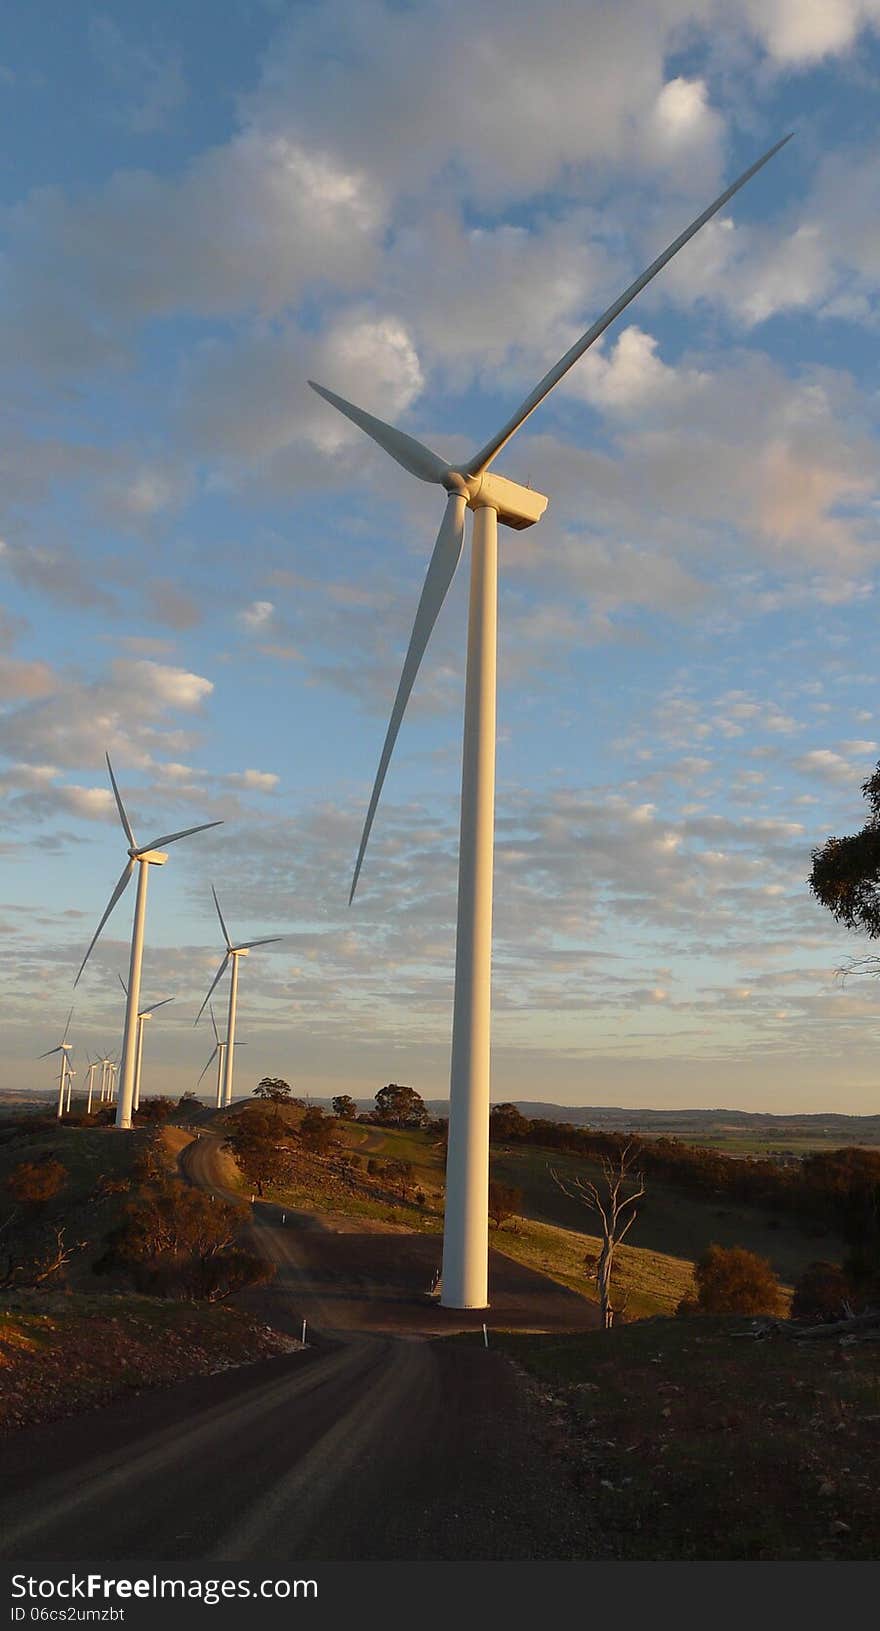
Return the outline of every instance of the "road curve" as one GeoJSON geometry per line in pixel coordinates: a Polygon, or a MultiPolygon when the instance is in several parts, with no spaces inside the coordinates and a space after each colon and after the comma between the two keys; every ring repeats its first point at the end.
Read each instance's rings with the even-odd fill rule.
{"type": "MultiPolygon", "coordinates": [[[[287,1562],[399,1559],[545,1559],[589,1556],[586,1538],[566,1523],[561,1466],[546,1447],[523,1389],[504,1358],[481,1345],[438,1343],[345,1328],[346,1305],[328,1307],[308,1283],[295,1229],[256,1218],[253,1239],[279,1266],[271,1295],[273,1321],[296,1328],[306,1307],[317,1339],[300,1352],[118,1402],[100,1411],[10,1434],[0,1469],[0,1555],[9,1560],[63,1561],[136,1559],[287,1562]]],[[[202,1134],[184,1161],[189,1177],[217,1191],[222,1179],[218,1139],[202,1134]]]]}

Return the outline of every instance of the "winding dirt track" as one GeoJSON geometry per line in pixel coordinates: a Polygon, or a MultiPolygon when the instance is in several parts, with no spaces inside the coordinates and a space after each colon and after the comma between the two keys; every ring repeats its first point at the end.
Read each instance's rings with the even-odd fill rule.
{"type": "MultiPolygon", "coordinates": [[[[331,1233],[311,1220],[257,1205],[252,1225],[254,1244],[278,1264],[276,1282],[249,1298],[253,1310],[294,1331],[308,1318],[310,1344],[301,1352],[126,1400],[98,1412],[14,1433],[5,1444],[0,1471],[0,1556],[31,1561],[136,1559],[287,1562],[394,1559],[546,1559],[590,1556],[588,1538],[567,1526],[561,1468],[543,1442],[526,1395],[511,1366],[491,1348],[424,1341],[425,1334],[477,1324],[484,1316],[450,1315],[420,1299],[421,1277],[437,1248],[431,1238],[331,1233]]],[[[491,1317],[497,1324],[560,1329],[595,1324],[593,1309],[541,1278],[500,1258],[491,1317]]],[[[204,1133],[183,1155],[189,1179],[217,1192],[224,1185],[220,1140],[204,1133]]]]}

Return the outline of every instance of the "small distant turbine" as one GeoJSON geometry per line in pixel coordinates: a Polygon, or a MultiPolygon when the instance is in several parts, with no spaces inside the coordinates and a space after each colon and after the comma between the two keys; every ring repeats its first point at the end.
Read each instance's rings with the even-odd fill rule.
{"type": "MultiPolygon", "coordinates": [[[[139,1011],[136,1017],[137,1030],[136,1036],[134,1086],[132,1104],[132,1112],[139,1110],[142,1060],[143,1052],[143,1040],[144,1024],[157,1009],[173,1001],[173,997],[161,1000],[139,1011]]],[[[128,991],[121,975],[117,975],[124,992],[128,995],[128,991]]]]}
{"type": "Polygon", "coordinates": [[[72,1044],[68,1042],[67,1038],[74,1009],[71,1007],[68,1015],[61,1042],[54,1048],[39,1056],[40,1059],[53,1056],[57,1053],[61,1053],[61,1067],[59,1079],[59,1090],[57,1114],[58,1120],[63,1116],[65,1108],[66,1080],[69,1068],[69,1060],[68,1056],[72,1051],[72,1044]]]}
{"type": "MultiPolygon", "coordinates": [[[[227,1045],[226,1041],[220,1039],[212,1004],[209,1010],[215,1037],[215,1047],[204,1067],[197,1082],[198,1087],[209,1069],[215,1057],[218,1061],[216,1097],[216,1108],[222,1108],[224,1064],[227,1045]]],[[[236,1041],[235,1046],[239,1048],[247,1044],[236,1041]]]]}
{"type": "Polygon", "coordinates": [[[212,893],[226,946],[224,957],[194,1022],[196,1026],[212,994],[224,973],[228,962],[232,963],[229,1005],[226,1032],[224,1072],[221,1109],[227,1107],[232,1103],[232,1096],[238,980],[238,961],[240,957],[247,955],[250,949],[280,941],[284,936],[270,937],[235,945],[230,940],[215,890],[212,885],[212,893]]]}
{"type": "Polygon", "coordinates": [[[145,846],[137,845],[112,769],[109,755],[105,755],[110,778],[121,822],[129,843],[127,864],[116,885],[74,981],[75,987],[104,926],[132,877],[136,864],[140,868],[132,934],[130,965],[123,1042],[122,1080],[116,1116],[116,1126],[130,1129],[134,1095],[137,1048],[138,1017],[148,874],[150,865],[163,865],[168,860],[160,847],[223,823],[214,821],[160,837],[145,846]]]}
{"type": "Polygon", "coordinates": [[[755,162],[664,250],[541,379],[508,421],[470,458],[452,465],[419,441],[310,380],[311,388],[369,436],[413,477],[446,490],[446,505],[422,591],[364,823],[350,894],[353,899],[388,766],[418,670],[463,552],[466,510],[473,511],[462,774],[457,925],[446,1193],[441,1302],[455,1309],[486,1307],[488,1300],[488,1199],[492,917],[494,830],[498,549],[498,522],[521,531],[540,520],[549,501],[542,494],[489,471],[490,465],[550,392],[650,281],[790,138],[786,136],[755,162]]]}
{"type": "Polygon", "coordinates": [[[88,1066],[87,1075],[87,1101],[86,1114],[90,1116],[92,1109],[93,1083],[94,1074],[101,1062],[97,1059],[93,1060],[87,1055],[88,1066]]]}

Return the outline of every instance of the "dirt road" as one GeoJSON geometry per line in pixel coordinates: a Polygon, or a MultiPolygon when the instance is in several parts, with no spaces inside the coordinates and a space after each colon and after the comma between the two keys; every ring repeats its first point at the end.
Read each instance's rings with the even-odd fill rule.
{"type": "MultiPolygon", "coordinates": [[[[404,1248],[411,1236],[364,1237],[398,1242],[398,1255],[374,1265],[372,1284],[365,1283],[365,1243],[345,1260],[357,1269],[333,1275],[333,1253],[360,1237],[278,1221],[256,1208],[253,1240],[279,1264],[275,1285],[253,1295],[274,1321],[295,1330],[305,1313],[314,1339],[300,1353],[127,1400],[93,1414],[22,1431],[8,1438],[0,1474],[0,1556],[28,1561],[154,1559],[313,1561],[397,1559],[546,1559],[590,1556],[589,1537],[568,1527],[562,1465],[548,1449],[528,1395],[504,1358],[479,1344],[428,1343],[419,1334],[439,1313],[421,1305],[410,1281],[419,1264],[404,1248]]],[[[218,1191],[223,1181],[219,1140],[203,1134],[185,1159],[190,1178],[218,1191]]],[[[530,1313],[526,1271],[500,1261],[518,1274],[497,1293],[530,1313]]]]}

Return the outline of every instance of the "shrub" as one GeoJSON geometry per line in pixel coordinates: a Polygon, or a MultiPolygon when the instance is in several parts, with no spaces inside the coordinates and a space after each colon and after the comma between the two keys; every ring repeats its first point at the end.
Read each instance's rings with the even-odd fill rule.
{"type": "Polygon", "coordinates": [[[490,1179],[488,1194],[488,1214],[497,1229],[508,1219],[518,1215],[522,1212],[523,1194],[521,1189],[490,1179]]]}
{"type": "Polygon", "coordinates": [[[844,1304],[853,1302],[853,1290],[847,1275],[839,1265],[823,1261],[815,1261],[809,1264],[795,1286],[791,1312],[792,1318],[814,1322],[832,1321],[844,1316],[844,1304]]]}
{"type": "Polygon", "coordinates": [[[68,1171],[63,1164],[50,1155],[39,1160],[21,1162],[10,1172],[6,1186],[13,1199],[20,1205],[30,1208],[41,1208],[57,1195],[67,1181],[68,1171]]]}
{"type": "Polygon", "coordinates": [[[695,1265],[694,1276],[697,1293],[697,1307],[700,1313],[765,1315],[782,1316],[785,1312],[785,1300],[777,1278],[768,1260],[741,1247],[725,1248],[712,1244],[695,1265]]]}

